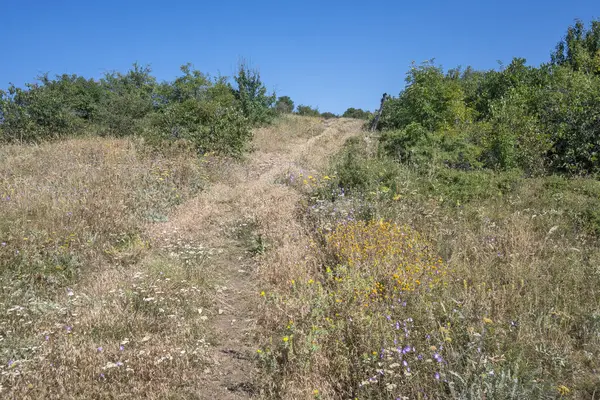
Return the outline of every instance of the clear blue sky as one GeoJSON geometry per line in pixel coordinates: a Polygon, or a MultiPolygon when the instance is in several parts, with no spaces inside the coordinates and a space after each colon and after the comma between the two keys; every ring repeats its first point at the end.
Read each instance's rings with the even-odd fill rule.
{"type": "Polygon", "coordinates": [[[480,69],[497,68],[497,59],[507,63],[515,56],[526,58],[530,64],[536,65],[549,59],[548,55],[576,17],[588,22],[600,16],[599,0],[439,1],[284,1],[139,1],[135,0],[73,1],[0,0],[0,37],[2,41],[0,60],[0,88],[6,88],[9,82],[21,85],[43,72],[53,74],[70,73],[99,78],[108,70],[126,71],[133,62],[150,65],[159,80],[170,80],[178,74],[180,65],[191,61],[200,71],[212,74],[232,75],[239,59],[245,58],[258,68],[267,86],[281,95],[289,95],[296,103],[318,106],[321,111],[343,112],[348,107],[375,109],[383,92],[397,94],[404,86],[404,76],[413,60],[419,62],[433,58],[445,68],[470,65],[480,69]]]}

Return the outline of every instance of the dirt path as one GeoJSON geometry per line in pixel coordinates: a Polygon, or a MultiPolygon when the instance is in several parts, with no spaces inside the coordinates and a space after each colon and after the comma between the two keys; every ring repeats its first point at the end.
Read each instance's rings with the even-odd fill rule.
{"type": "Polygon", "coordinates": [[[308,174],[324,169],[329,159],[349,137],[357,134],[362,126],[360,121],[343,119],[321,122],[291,117],[287,122],[257,132],[254,143],[255,150],[244,163],[226,163],[210,166],[216,177],[210,188],[179,208],[169,222],[155,225],[151,232],[155,242],[164,244],[181,240],[198,243],[213,250],[213,255],[204,266],[211,293],[212,308],[202,311],[201,317],[206,317],[212,333],[204,376],[199,377],[203,388],[198,399],[240,399],[252,397],[258,390],[254,382],[255,370],[257,307],[260,290],[258,277],[260,264],[255,254],[281,245],[273,235],[293,223],[293,214],[301,195],[295,190],[278,182],[278,178],[288,171],[304,171],[308,174]],[[269,238],[266,249],[264,238],[269,238]]]}

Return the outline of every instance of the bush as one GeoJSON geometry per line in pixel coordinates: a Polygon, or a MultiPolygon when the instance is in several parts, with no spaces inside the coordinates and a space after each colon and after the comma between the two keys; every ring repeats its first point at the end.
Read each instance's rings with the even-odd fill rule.
{"type": "Polygon", "coordinates": [[[397,98],[390,98],[385,102],[379,126],[383,131],[382,137],[383,151],[400,161],[423,165],[423,160],[431,160],[455,168],[471,168],[482,167],[497,170],[521,169],[529,175],[541,175],[554,172],[574,174],[596,174],[600,172],[600,123],[600,77],[595,66],[596,39],[600,30],[600,22],[594,21],[588,32],[580,21],[569,28],[566,39],[558,45],[552,63],[537,68],[526,66],[526,59],[516,58],[506,67],[498,71],[481,71],[454,69],[447,72],[429,62],[411,68],[406,77],[406,87],[397,98]]]}
{"type": "Polygon", "coordinates": [[[13,84],[9,87],[7,92],[0,91],[1,139],[8,141],[20,140],[29,141],[35,141],[80,133],[85,123],[95,117],[94,103],[99,100],[98,88],[96,83],[79,77],[63,75],[55,80],[50,80],[45,74],[37,78],[40,83],[26,84],[27,89],[16,88],[13,84]]]}
{"type": "Polygon", "coordinates": [[[282,96],[277,99],[277,100],[275,104],[275,109],[277,113],[282,114],[288,114],[293,112],[294,108],[294,103],[290,97],[286,96],[282,96]]]}
{"type": "Polygon", "coordinates": [[[309,106],[301,105],[300,104],[297,108],[297,114],[303,116],[319,117],[320,113],[317,108],[313,108],[309,106]]]}
{"type": "Polygon", "coordinates": [[[342,117],[349,118],[362,119],[366,120],[370,118],[372,114],[371,112],[362,110],[363,109],[358,109],[351,107],[350,106],[342,115],[342,117]]]}
{"type": "Polygon", "coordinates": [[[350,139],[347,144],[344,150],[338,158],[336,165],[336,178],[330,182],[330,186],[336,186],[350,192],[357,192],[362,193],[381,188],[388,190],[394,186],[394,180],[397,174],[398,169],[398,165],[391,160],[384,158],[376,158],[370,157],[364,150],[364,145],[357,140],[350,139]]]}
{"type": "Polygon", "coordinates": [[[228,83],[226,77],[212,78],[195,69],[189,64],[181,67],[182,75],[171,82],[157,83],[149,67],[136,64],[125,75],[117,72],[107,73],[100,81],[88,80],[77,76],[61,75],[52,80],[45,75],[38,78],[39,83],[28,84],[24,90],[11,85],[6,92],[0,90],[0,141],[37,141],[52,138],[90,133],[122,137],[135,135],[142,136],[160,147],[165,141],[185,140],[202,153],[212,151],[240,156],[251,138],[251,127],[269,122],[274,114],[272,107],[275,97],[267,95],[259,74],[242,64],[235,79],[239,87],[235,89],[228,83]]]}
{"type": "Polygon", "coordinates": [[[541,97],[539,110],[540,120],[543,125],[551,143],[551,148],[548,155],[548,162],[555,171],[584,174],[600,172],[600,75],[593,75],[567,69],[563,67],[557,67],[553,72],[546,90],[541,97]]]}
{"type": "Polygon", "coordinates": [[[165,102],[152,116],[149,123],[150,127],[142,133],[149,139],[160,142],[166,140],[186,140],[194,146],[199,152],[204,153],[211,151],[233,155],[241,155],[252,136],[250,122],[238,105],[235,94],[231,91],[224,78],[216,78],[212,80],[200,72],[192,69],[191,65],[186,65],[182,67],[183,76],[176,79],[173,84],[162,87],[160,93],[165,102]]]}
{"type": "Polygon", "coordinates": [[[338,115],[335,114],[330,112],[324,112],[323,114],[322,112],[320,116],[325,119],[329,119],[338,118],[338,115]]]}
{"type": "Polygon", "coordinates": [[[444,76],[442,69],[433,65],[430,61],[419,66],[413,65],[407,74],[406,79],[407,87],[400,93],[399,97],[386,100],[379,125],[380,129],[402,129],[413,123],[418,123],[430,131],[453,126],[459,122],[465,122],[470,120],[472,111],[467,108],[465,102],[465,94],[458,81],[444,76]]]}
{"type": "Polygon", "coordinates": [[[238,73],[234,78],[238,86],[234,93],[240,103],[244,114],[252,124],[257,125],[265,124],[270,122],[274,116],[274,112],[272,107],[275,102],[276,98],[275,94],[267,95],[267,90],[262,82],[258,71],[250,69],[245,63],[241,63],[238,69],[238,73]]]}

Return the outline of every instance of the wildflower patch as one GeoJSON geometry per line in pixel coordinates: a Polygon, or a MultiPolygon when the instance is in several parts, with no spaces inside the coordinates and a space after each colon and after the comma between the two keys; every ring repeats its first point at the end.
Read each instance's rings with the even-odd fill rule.
{"type": "Polygon", "coordinates": [[[417,232],[407,226],[402,226],[392,222],[380,220],[381,221],[346,221],[339,223],[333,231],[325,236],[328,249],[337,259],[341,265],[346,266],[348,270],[357,272],[364,277],[371,277],[373,281],[372,294],[384,296],[400,292],[412,292],[422,290],[429,290],[444,285],[447,274],[447,268],[443,261],[431,251],[431,245],[417,232]]]}

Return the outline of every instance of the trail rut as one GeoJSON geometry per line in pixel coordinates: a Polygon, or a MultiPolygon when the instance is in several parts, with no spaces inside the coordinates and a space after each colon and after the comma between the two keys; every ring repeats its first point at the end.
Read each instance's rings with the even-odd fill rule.
{"type": "Polygon", "coordinates": [[[257,394],[255,362],[256,346],[257,303],[260,298],[259,263],[249,247],[254,246],[256,252],[273,250],[264,247],[263,236],[269,240],[270,246],[278,246],[277,238],[273,237],[273,231],[283,229],[292,222],[294,213],[301,196],[296,190],[278,182],[278,178],[288,171],[305,171],[310,174],[323,169],[331,156],[338,151],[346,140],[360,131],[362,122],[348,119],[338,119],[315,123],[311,129],[290,132],[273,128],[261,129],[256,134],[253,151],[244,162],[220,164],[209,166],[216,178],[209,188],[180,207],[168,222],[154,225],[150,231],[155,243],[162,244],[181,239],[197,242],[215,250],[214,255],[203,267],[211,285],[213,306],[204,312],[212,333],[206,368],[199,380],[202,388],[199,399],[241,399],[250,398],[257,394]]]}

